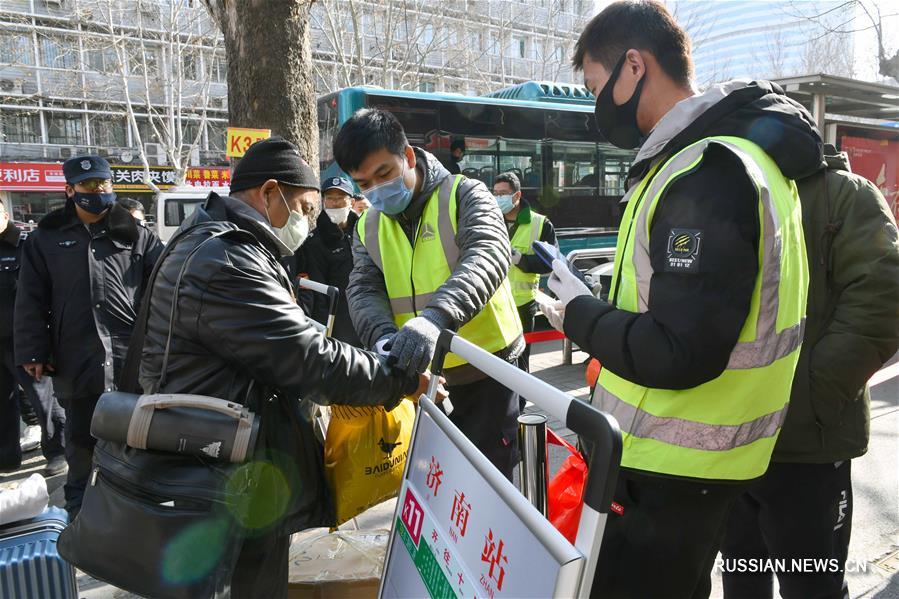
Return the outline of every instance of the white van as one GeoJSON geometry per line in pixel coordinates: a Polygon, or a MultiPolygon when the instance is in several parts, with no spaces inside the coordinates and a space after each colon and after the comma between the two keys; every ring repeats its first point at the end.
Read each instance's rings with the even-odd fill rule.
{"type": "Polygon", "coordinates": [[[183,221],[191,215],[197,207],[204,203],[210,192],[215,192],[223,197],[229,194],[229,187],[203,187],[183,186],[158,193],[156,197],[156,232],[164,244],[171,238],[183,221]]]}

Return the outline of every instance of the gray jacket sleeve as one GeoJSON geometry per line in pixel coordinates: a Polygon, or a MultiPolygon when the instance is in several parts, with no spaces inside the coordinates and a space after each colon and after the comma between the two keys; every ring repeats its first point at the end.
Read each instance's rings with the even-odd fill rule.
{"type": "Polygon", "coordinates": [[[506,277],[511,263],[510,242],[502,214],[494,198],[481,181],[469,179],[461,182],[457,191],[457,227],[456,242],[460,252],[459,260],[452,274],[435,293],[425,311],[437,312],[436,319],[442,319],[444,325],[457,329],[469,321],[482,310],[506,277]]]}
{"type": "Polygon", "coordinates": [[[398,330],[395,324],[382,271],[377,267],[359,238],[358,233],[354,233],[352,246],[354,267],[350,274],[348,286],[346,292],[349,309],[354,328],[365,347],[372,348],[379,339],[398,330]]]}

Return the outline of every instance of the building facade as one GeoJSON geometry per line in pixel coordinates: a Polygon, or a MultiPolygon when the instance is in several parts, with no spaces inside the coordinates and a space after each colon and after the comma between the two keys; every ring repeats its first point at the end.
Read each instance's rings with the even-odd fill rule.
{"type": "Polygon", "coordinates": [[[696,83],[701,86],[738,77],[771,79],[813,73],[824,73],[849,77],[856,76],[855,45],[852,33],[830,33],[842,27],[854,9],[841,0],[772,0],[768,1],[750,0],[669,0],[668,4],[679,23],[688,31],[693,45],[696,83]]]}
{"type": "MultiPolygon", "coordinates": [[[[116,190],[150,203],[152,195],[142,180],[141,146],[151,170],[150,176],[160,189],[173,183],[176,171],[185,174],[188,183],[210,185],[226,179],[227,66],[222,37],[199,0],[1,0],[0,5],[0,195],[16,220],[35,220],[62,203],[56,165],[75,154],[94,153],[105,156],[114,167],[116,190]]],[[[319,0],[313,4],[311,42],[319,94],[354,85],[479,94],[532,79],[571,81],[570,58],[574,42],[593,9],[593,0],[463,0],[447,2],[389,0],[319,0]]]]}

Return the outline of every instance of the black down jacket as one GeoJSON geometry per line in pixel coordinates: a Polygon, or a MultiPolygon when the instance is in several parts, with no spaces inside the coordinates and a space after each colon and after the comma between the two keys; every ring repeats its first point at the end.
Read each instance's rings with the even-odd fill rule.
{"type": "Polygon", "coordinates": [[[333,505],[325,482],[322,447],[314,437],[311,422],[312,404],[299,398],[322,404],[381,405],[391,408],[417,388],[417,379],[394,378],[377,356],[322,336],[295,302],[288,277],[276,259],[285,251],[259,213],[241,201],[213,194],[182,226],[183,234],[162,264],[150,294],[150,308],[140,370],[140,384],[146,392],[194,393],[261,407],[263,445],[253,457],[270,465],[262,470],[274,475],[261,483],[256,505],[266,514],[267,524],[282,534],[334,523],[333,505]],[[212,240],[194,252],[181,278],[165,384],[159,385],[175,282],[189,255],[213,234],[238,229],[250,234],[212,240]]]}
{"type": "Polygon", "coordinates": [[[97,222],[87,226],[78,218],[72,200],[64,207],[46,215],[24,243],[15,309],[15,357],[17,365],[32,363],[53,364],[55,368],[54,390],[59,398],[70,399],[99,394],[113,389],[123,364],[146,281],[163,247],[157,236],[136,220],[121,206],[115,205],[97,222]]]}

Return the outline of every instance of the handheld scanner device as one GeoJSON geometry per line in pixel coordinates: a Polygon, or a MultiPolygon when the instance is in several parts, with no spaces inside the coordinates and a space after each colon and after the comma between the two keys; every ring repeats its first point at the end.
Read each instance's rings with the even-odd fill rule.
{"type": "Polygon", "coordinates": [[[553,261],[557,259],[563,262],[574,275],[580,280],[589,286],[585,276],[565,257],[557,247],[551,244],[539,240],[532,243],[532,247],[536,256],[550,268],[552,268],[553,261]]]}

